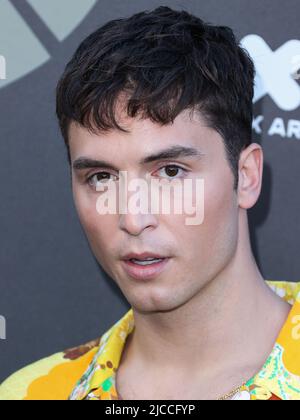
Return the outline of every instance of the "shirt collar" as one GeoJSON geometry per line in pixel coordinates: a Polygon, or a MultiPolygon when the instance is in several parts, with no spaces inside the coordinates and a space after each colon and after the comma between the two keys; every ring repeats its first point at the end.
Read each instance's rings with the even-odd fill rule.
{"type": "MultiPolygon", "coordinates": [[[[248,381],[244,389],[251,394],[251,399],[279,399],[283,400],[300,399],[300,362],[299,358],[300,350],[300,283],[279,282],[267,281],[268,285],[283,299],[293,305],[288,317],[278,337],[270,355],[260,372],[248,381]]],[[[98,399],[114,400],[118,398],[115,380],[125,343],[128,336],[134,329],[134,315],[132,308],[101,337],[99,348],[85,373],[77,383],[70,396],[69,400],[98,399]]]]}
{"type": "Polygon", "coordinates": [[[115,384],[116,371],[119,366],[120,361],[125,343],[128,336],[134,329],[134,319],[132,307],[120,320],[101,337],[99,348],[85,373],[77,383],[69,398],[71,400],[82,400],[88,397],[88,399],[100,399],[118,399],[115,384]]]}

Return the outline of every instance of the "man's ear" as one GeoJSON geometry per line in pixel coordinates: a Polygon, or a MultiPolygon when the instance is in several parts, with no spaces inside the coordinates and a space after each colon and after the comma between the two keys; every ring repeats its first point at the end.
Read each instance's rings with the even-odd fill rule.
{"type": "Polygon", "coordinates": [[[262,185],[263,167],[263,152],[262,148],[259,144],[255,143],[251,143],[248,147],[241,152],[239,162],[239,172],[238,195],[238,203],[241,208],[245,209],[249,209],[255,205],[259,197],[261,190],[262,185]]]}

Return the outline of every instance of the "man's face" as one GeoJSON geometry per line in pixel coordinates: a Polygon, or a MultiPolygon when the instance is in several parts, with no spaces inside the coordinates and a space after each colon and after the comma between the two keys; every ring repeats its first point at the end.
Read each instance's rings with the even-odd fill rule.
{"type": "Polygon", "coordinates": [[[217,132],[207,127],[198,115],[190,119],[188,112],[183,112],[175,119],[174,123],[163,127],[149,120],[133,119],[126,116],[120,124],[131,130],[129,134],[114,130],[105,134],[96,135],[74,123],[70,127],[69,136],[71,159],[72,164],[80,158],[104,161],[114,169],[92,167],[77,169],[72,168],[72,181],[74,198],[79,217],[93,252],[101,266],[117,284],[132,307],[136,310],[142,312],[171,311],[187,303],[224,269],[233,256],[237,246],[238,230],[238,212],[237,195],[233,188],[234,178],[226,157],[223,140],[217,132]],[[204,179],[204,221],[198,225],[190,225],[186,223],[187,214],[162,214],[131,214],[98,214],[96,203],[102,193],[96,190],[96,182],[102,179],[101,171],[105,173],[105,177],[117,184],[119,171],[126,171],[128,180],[152,178],[169,180],[174,179],[204,179]],[[171,257],[163,271],[155,277],[146,280],[133,278],[125,272],[122,256],[130,252],[138,253],[149,252],[171,257]],[[143,159],[175,145],[194,148],[199,152],[199,156],[186,156],[174,159],[164,159],[141,164],[143,159]],[[167,165],[180,167],[177,171],[165,169],[167,165]]]}

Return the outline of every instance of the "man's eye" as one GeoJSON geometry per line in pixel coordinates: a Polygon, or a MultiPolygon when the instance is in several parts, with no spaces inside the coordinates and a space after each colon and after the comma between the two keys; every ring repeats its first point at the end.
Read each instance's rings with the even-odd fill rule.
{"type": "Polygon", "coordinates": [[[111,174],[107,172],[98,172],[94,174],[87,178],[87,183],[93,187],[97,187],[95,186],[99,183],[101,183],[104,181],[106,182],[111,180],[111,174]]]}
{"type": "Polygon", "coordinates": [[[179,178],[175,175],[177,175],[179,171],[183,171],[184,174],[188,172],[187,170],[179,166],[175,165],[168,165],[163,167],[158,171],[165,171],[165,172],[169,178],[179,178]]]}
{"type": "MultiPolygon", "coordinates": [[[[112,180],[113,175],[107,172],[101,171],[103,172],[98,172],[88,177],[86,182],[91,186],[96,189],[97,184],[102,183],[104,183],[112,180]]],[[[181,172],[182,170],[181,175],[186,173],[189,172],[185,169],[177,165],[167,165],[158,170],[159,174],[160,172],[165,171],[166,175],[166,177],[171,179],[175,178],[179,178],[178,173],[180,174],[180,170],[181,172]]],[[[160,176],[164,177],[163,175],[160,176]]]]}

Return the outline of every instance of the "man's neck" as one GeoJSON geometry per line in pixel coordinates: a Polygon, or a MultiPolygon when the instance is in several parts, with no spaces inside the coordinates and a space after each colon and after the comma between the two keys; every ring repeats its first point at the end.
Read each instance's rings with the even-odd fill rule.
{"type": "Polygon", "coordinates": [[[248,278],[244,276],[233,278],[216,279],[208,285],[196,296],[186,304],[170,312],[159,312],[147,314],[140,314],[134,310],[135,328],[133,342],[137,351],[147,364],[167,367],[185,363],[187,368],[191,365],[210,369],[217,359],[225,363],[240,357],[241,350],[247,359],[252,359],[253,355],[247,353],[253,351],[250,342],[255,342],[255,355],[261,346],[271,350],[284,320],[288,313],[288,305],[282,302],[269,288],[264,282],[263,278],[258,274],[248,278]],[[261,338],[266,335],[264,331],[268,331],[267,343],[262,343],[261,338]]]}

